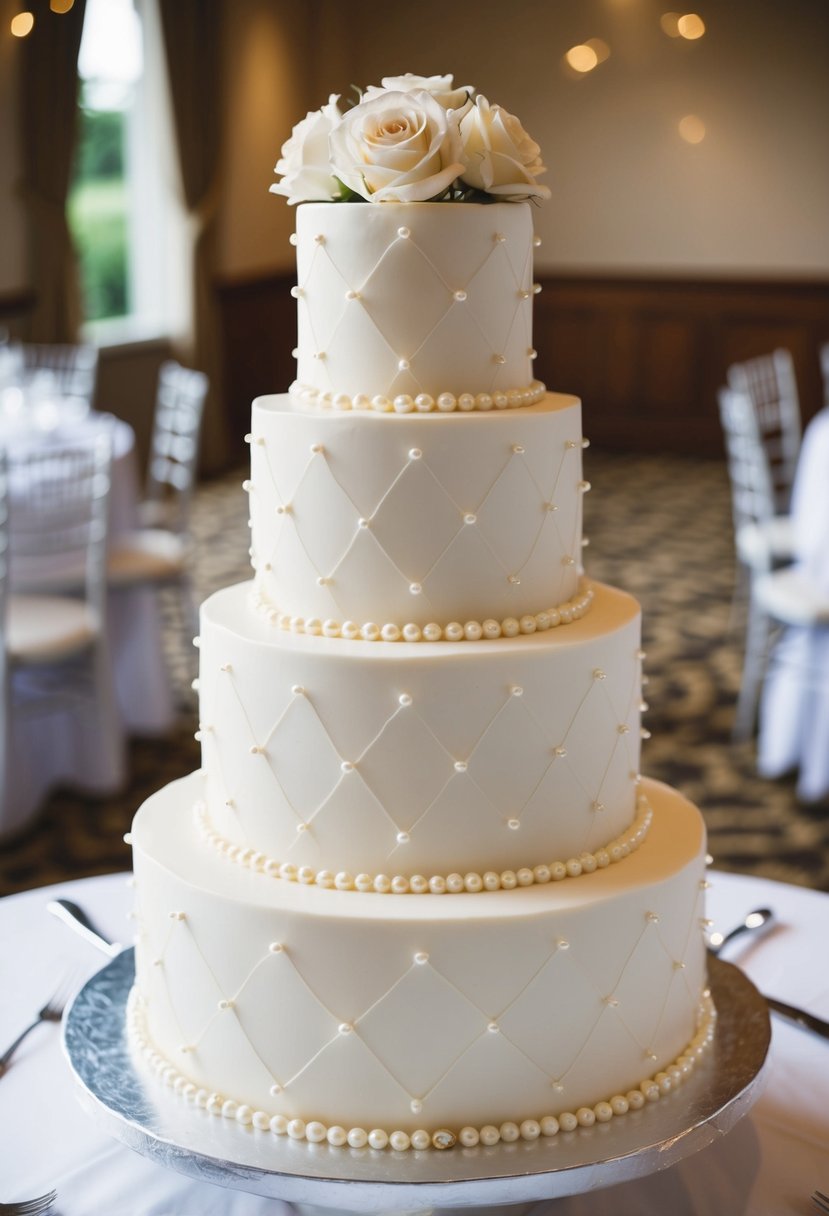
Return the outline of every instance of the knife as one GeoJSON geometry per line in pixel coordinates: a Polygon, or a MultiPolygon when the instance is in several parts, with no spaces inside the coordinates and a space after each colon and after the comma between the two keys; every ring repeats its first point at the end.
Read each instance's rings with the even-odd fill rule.
{"type": "MultiPolygon", "coordinates": [[[[829,1022],[801,1008],[786,1003],[776,998],[761,994],[769,1009],[803,1029],[808,1030],[824,1038],[829,1039],[829,1022]]],[[[717,958],[720,952],[721,944],[713,946],[709,945],[708,952],[717,958]]]]}
{"type": "Polygon", "coordinates": [[[115,957],[123,951],[124,947],[119,943],[109,941],[96,927],[87,914],[79,905],[68,899],[60,898],[47,903],[46,909],[84,938],[111,958],[115,957]]]}
{"type": "Polygon", "coordinates": [[[802,1028],[809,1030],[824,1038],[829,1039],[829,1022],[803,1009],[790,1005],[775,998],[764,996],[766,1002],[771,1010],[802,1028]]]}

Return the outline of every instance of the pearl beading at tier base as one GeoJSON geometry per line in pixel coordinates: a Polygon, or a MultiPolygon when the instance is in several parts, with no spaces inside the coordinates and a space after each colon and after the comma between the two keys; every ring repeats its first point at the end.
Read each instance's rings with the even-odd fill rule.
{"type": "Polygon", "coordinates": [[[375,892],[379,894],[454,894],[513,889],[578,877],[620,862],[645,841],[653,819],[653,813],[644,795],[640,794],[637,803],[637,816],[627,831],[594,852],[584,852],[567,860],[499,872],[438,875],[380,875],[338,873],[276,860],[257,850],[233,843],[211,828],[206,803],[200,802],[195,805],[196,822],[203,839],[227,859],[256,872],[275,878],[342,891],[375,892]]]}
{"type": "Polygon", "coordinates": [[[480,1144],[489,1147],[501,1142],[530,1141],[611,1121],[671,1093],[690,1075],[713,1041],[716,1022],[716,1011],[709,989],[703,992],[695,1036],[672,1064],[641,1081],[636,1088],[610,1096],[594,1105],[499,1125],[465,1126],[456,1131],[446,1128],[408,1132],[375,1128],[328,1126],[318,1120],[273,1115],[197,1085],[155,1049],[147,1034],[141,997],[133,987],[127,1005],[127,1028],[130,1045],[157,1077],[184,1100],[209,1113],[261,1131],[313,1143],[326,1142],[336,1147],[406,1150],[449,1149],[458,1144],[469,1149],[480,1144]]]}
{"type": "Polygon", "coordinates": [[[480,412],[525,407],[540,402],[546,392],[546,387],[540,380],[533,380],[528,386],[489,393],[459,393],[441,392],[435,395],[420,393],[413,397],[409,394],[398,394],[392,398],[382,395],[357,394],[353,396],[321,390],[294,380],[289,389],[290,396],[301,408],[344,411],[372,411],[382,413],[480,412]]]}
{"type": "Polygon", "coordinates": [[[358,623],[353,621],[340,622],[332,619],[306,618],[282,612],[270,602],[257,585],[251,593],[251,603],[254,609],[277,627],[290,632],[350,640],[397,642],[451,642],[493,640],[503,637],[509,638],[546,631],[582,618],[590,610],[595,594],[592,588],[583,581],[578,594],[565,602],[538,613],[506,618],[500,621],[493,618],[482,621],[450,622],[444,626],[432,621],[421,626],[411,621],[403,625],[392,622],[381,624],[373,622],[358,623]]]}

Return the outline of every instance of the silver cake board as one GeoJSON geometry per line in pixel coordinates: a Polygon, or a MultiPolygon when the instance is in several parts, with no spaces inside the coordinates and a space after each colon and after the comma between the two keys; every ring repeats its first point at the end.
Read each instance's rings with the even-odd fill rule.
{"type": "Polygon", "coordinates": [[[588,1192],[661,1171],[726,1135],[761,1093],[771,1032],[768,1008],[762,996],[737,967],[710,956],[709,979],[718,1014],[713,1044],[681,1087],[653,1104],[607,1123],[532,1141],[424,1152],[342,1148],[293,1140],[217,1117],[193,1106],[153,1077],[140,1075],[126,1038],[125,1009],[134,974],[134,953],[128,948],[90,979],[78,994],[63,1020],[63,1048],[76,1080],[82,1104],[98,1126],[129,1147],[160,1164],[195,1179],[299,1204],[350,1212],[373,1213],[428,1212],[435,1208],[500,1207],[588,1192]]]}

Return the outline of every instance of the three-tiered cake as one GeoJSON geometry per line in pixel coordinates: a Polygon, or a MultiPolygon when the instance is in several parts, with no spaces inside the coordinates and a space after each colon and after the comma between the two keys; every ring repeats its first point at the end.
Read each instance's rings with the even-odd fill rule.
{"type": "Polygon", "coordinates": [[[639,778],[641,665],[639,605],[619,590],[585,582],[582,573],[582,434],[578,399],[546,392],[532,374],[532,224],[527,202],[329,202],[304,202],[297,215],[298,378],[288,394],[259,398],[253,405],[249,491],[254,580],[213,595],[202,607],[199,680],[203,770],[163,789],[141,808],[132,827],[139,927],[130,1030],[151,1067],[195,1105],[266,1131],[341,1145],[423,1149],[540,1136],[610,1118],[667,1092],[689,1072],[712,1030],[702,927],[706,835],[698,811],[670,788],[639,778]]]}

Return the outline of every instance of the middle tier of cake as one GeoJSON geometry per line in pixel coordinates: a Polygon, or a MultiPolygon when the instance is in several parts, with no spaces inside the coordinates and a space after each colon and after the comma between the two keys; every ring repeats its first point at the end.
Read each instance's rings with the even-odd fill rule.
{"type": "Polygon", "coordinates": [[[202,607],[200,639],[200,737],[206,778],[202,820],[205,834],[217,848],[276,877],[369,890],[439,889],[448,880],[466,882],[466,891],[500,885],[503,873],[525,871],[516,881],[524,886],[536,867],[554,867],[554,878],[610,864],[637,845],[647,827],[647,808],[637,797],[640,744],[641,677],[640,614],[636,600],[619,590],[596,585],[591,613],[563,628],[490,642],[370,644],[280,631],[251,609],[251,583],[216,592],[202,607]]]}
{"type": "Polygon", "coordinates": [[[252,555],[261,607],[320,633],[326,625],[371,624],[379,635],[385,626],[413,641],[405,627],[454,626],[514,620],[517,633],[520,618],[559,611],[578,596],[581,567],[583,494],[588,487],[581,474],[582,441],[580,403],[575,397],[548,393],[537,405],[472,413],[385,414],[330,411],[301,412],[286,394],[257,398],[252,410],[250,500],[252,555]]]}

